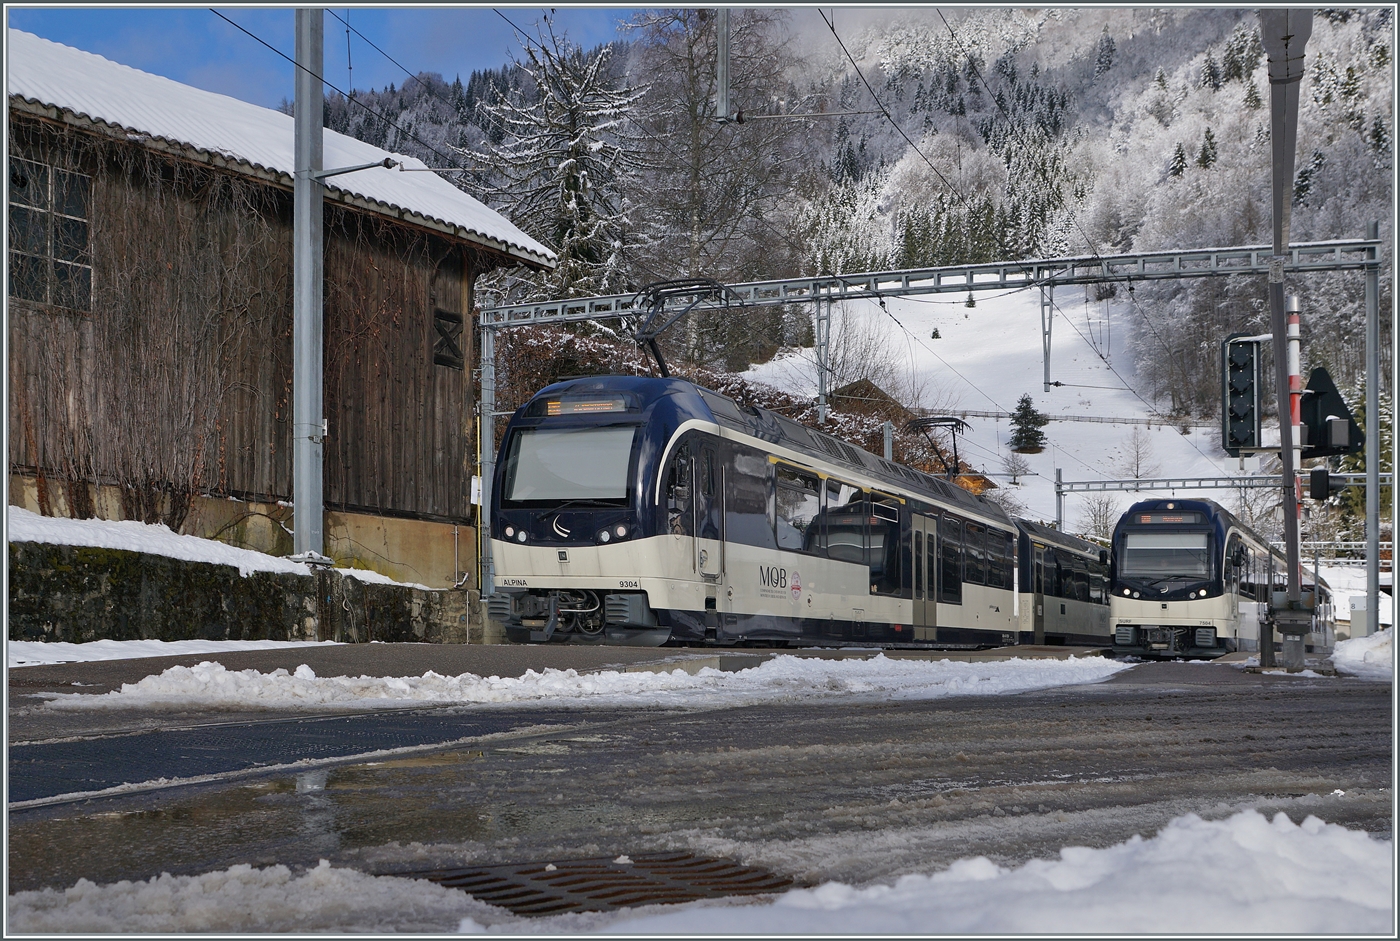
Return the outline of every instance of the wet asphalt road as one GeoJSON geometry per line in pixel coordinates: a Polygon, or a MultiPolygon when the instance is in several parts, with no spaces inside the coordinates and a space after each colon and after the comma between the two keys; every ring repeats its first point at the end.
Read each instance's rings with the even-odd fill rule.
{"type": "MultiPolygon", "coordinates": [[[[1344,678],[1253,674],[1220,664],[1142,664],[1101,684],[1008,696],[912,702],[779,704],[704,711],[445,709],[312,719],[281,714],[48,717],[22,694],[38,690],[97,690],[158,671],[155,660],[11,670],[9,890],[210,871],[239,863],[314,865],[319,858],[372,871],[684,849],[733,858],[808,880],[876,881],[904,872],[935,870],[958,858],[981,854],[1005,865],[1056,854],[1065,845],[1106,845],[1155,830],[1183,812],[1219,818],[1248,807],[1301,819],[1308,814],[1389,837],[1393,810],[1391,685],[1344,678]],[[193,786],[25,809],[12,803],[66,785],[23,770],[28,755],[94,781],[133,780],[173,766],[214,771],[254,759],[270,763],[312,752],[335,759],[379,747],[454,745],[306,770],[247,774],[193,786]]],[[[320,675],[411,674],[425,655],[443,662],[438,672],[497,672],[570,662],[582,669],[646,662],[670,651],[485,649],[440,652],[375,646],[376,669],[365,669],[366,649],[320,648],[289,663],[252,653],[217,658],[230,668],[312,665],[320,675]]]]}

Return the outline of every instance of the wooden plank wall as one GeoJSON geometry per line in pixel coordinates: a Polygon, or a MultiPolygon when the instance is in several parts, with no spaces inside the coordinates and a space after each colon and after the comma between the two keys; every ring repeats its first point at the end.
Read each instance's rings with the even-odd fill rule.
{"type": "MultiPolygon", "coordinates": [[[[9,462],[12,470],[65,478],[267,500],[291,497],[292,269],[291,193],[70,128],[11,113],[12,151],[92,174],[93,310],[81,312],[10,300],[9,462]]],[[[470,280],[501,259],[379,217],[328,205],[326,218],[325,401],[329,430],[325,451],[325,501],[330,507],[457,522],[470,520],[469,483],[475,448],[472,419],[470,280]],[[433,364],[434,308],[463,314],[464,370],[433,364]]]]}

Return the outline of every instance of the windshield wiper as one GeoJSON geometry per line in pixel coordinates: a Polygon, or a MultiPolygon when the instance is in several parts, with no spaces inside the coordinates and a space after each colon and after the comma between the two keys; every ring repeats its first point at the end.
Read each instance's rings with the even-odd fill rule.
{"type": "MultiPolygon", "coordinates": [[[[591,508],[616,508],[624,504],[610,503],[598,498],[576,498],[548,508],[549,512],[560,512],[569,507],[584,506],[591,508]]],[[[617,498],[621,500],[625,500],[625,498],[617,498]]]]}

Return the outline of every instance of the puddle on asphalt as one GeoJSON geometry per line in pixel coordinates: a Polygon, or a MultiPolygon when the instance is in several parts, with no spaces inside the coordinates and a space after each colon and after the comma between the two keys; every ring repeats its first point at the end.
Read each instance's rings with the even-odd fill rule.
{"type": "Polygon", "coordinates": [[[218,788],[155,792],[108,802],[95,814],[91,803],[9,814],[8,890],[72,886],[80,876],[101,884],[126,879],[147,879],[162,872],[190,874],[226,868],[235,864],[314,864],[320,856],[393,842],[456,843],[483,840],[497,827],[471,796],[476,764],[484,754],[479,750],[410,757],[367,765],[316,769],[289,776],[234,783],[218,788]]]}

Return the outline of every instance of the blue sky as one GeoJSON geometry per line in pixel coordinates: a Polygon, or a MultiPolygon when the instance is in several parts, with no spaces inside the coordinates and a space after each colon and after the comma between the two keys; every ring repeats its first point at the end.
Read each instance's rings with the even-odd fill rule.
{"type": "MultiPolygon", "coordinates": [[[[294,96],[290,63],[203,7],[11,7],[6,8],[7,25],[197,87],[272,108],[294,96]]],[[[490,7],[429,6],[425,7],[327,7],[325,15],[325,77],[330,84],[346,89],[353,69],[354,86],[360,89],[402,86],[406,73],[352,32],[347,63],[346,28],[337,15],[412,72],[426,71],[467,78],[474,69],[501,67],[520,47],[510,25],[490,7]]],[[[617,37],[617,26],[633,9],[574,6],[555,8],[502,7],[500,12],[529,33],[547,17],[573,41],[586,48],[617,37]]],[[[289,57],[293,53],[294,8],[235,6],[215,9],[289,57]]]]}

